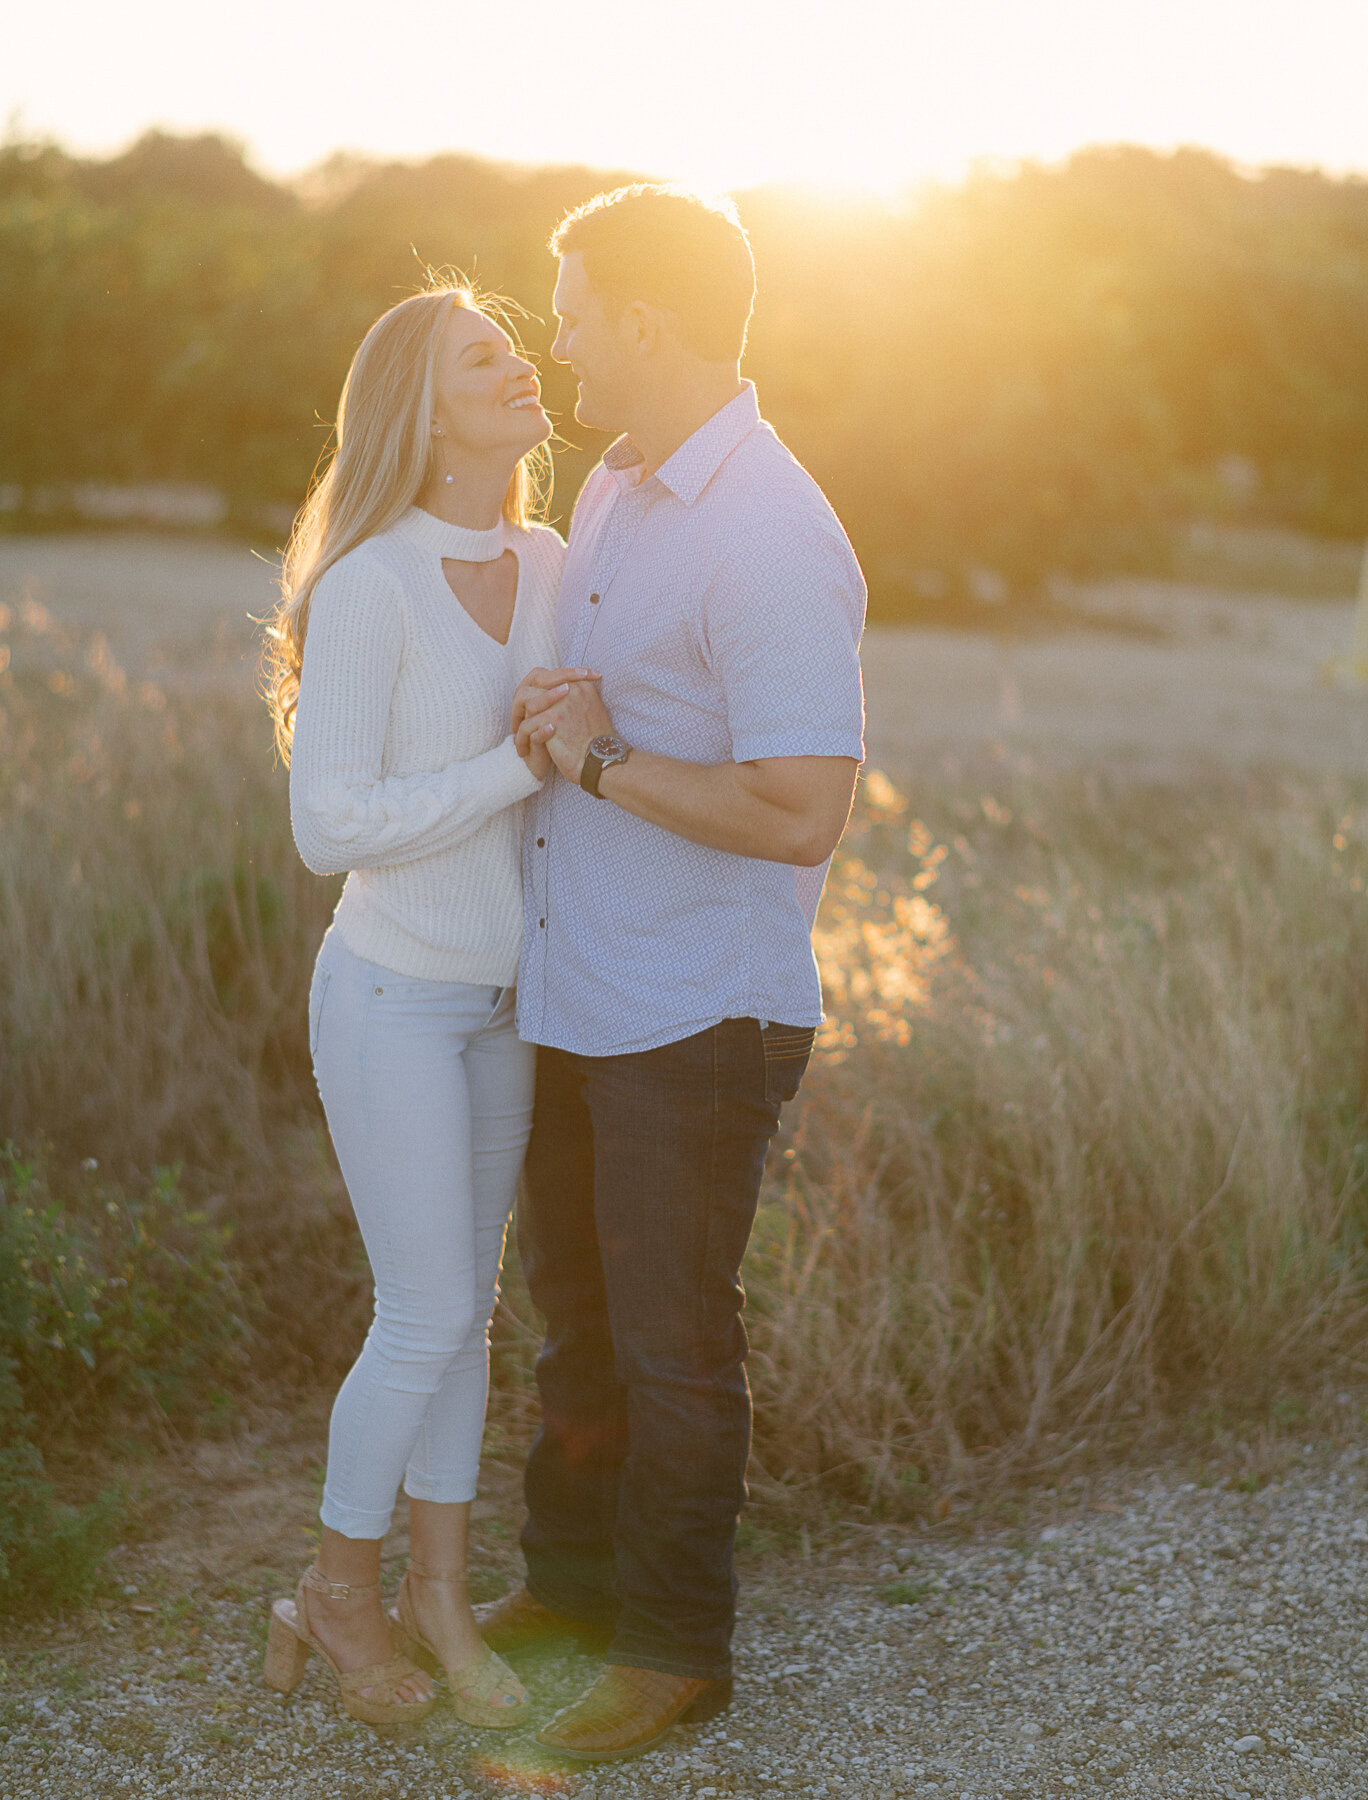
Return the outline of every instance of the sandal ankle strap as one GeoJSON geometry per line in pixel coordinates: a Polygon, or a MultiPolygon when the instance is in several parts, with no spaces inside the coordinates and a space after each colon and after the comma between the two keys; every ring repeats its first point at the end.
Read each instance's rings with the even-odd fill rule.
{"type": "Polygon", "coordinates": [[[380,1582],[362,1585],[332,1582],[326,1579],[315,1564],[308,1567],[300,1579],[303,1587],[335,1600],[346,1600],[352,1597],[380,1592],[380,1582]]]}
{"type": "Polygon", "coordinates": [[[460,1585],[466,1585],[468,1578],[466,1570],[446,1571],[433,1569],[410,1558],[407,1570],[421,1579],[433,1581],[445,1581],[460,1585]]]}

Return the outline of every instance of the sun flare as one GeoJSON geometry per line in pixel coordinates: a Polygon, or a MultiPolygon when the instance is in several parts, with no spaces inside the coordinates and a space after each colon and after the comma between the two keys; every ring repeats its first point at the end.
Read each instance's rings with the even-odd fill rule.
{"type": "Polygon", "coordinates": [[[1368,52],[1368,13],[1330,0],[1149,0],[1090,6],[1082,0],[1043,0],[1027,10],[1003,0],[969,0],[951,9],[920,0],[853,0],[838,12],[813,0],[697,0],[684,30],[676,12],[605,0],[572,11],[549,0],[522,0],[513,8],[446,8],[421,0],[392,32],[356,0],[339,0],[321,31],[317,11],[300,0],[242,0],[231,21],[158,0],[94,14],[79,0],[26,9],[8,43],[0,96],[14,133],[54,135],[77,149],[110,150],[152,124],[179,131],[224,130],[243,139],[267,169],[294,172],[341,148],[412,159],[455,148],[522,163],[577,162],[730,189],[780,182],[889,193],[930,178],[954,178],[980,158],[1057,160],[1084,143],[1130,141],[1161,147],[1200,142],[1244,162],[1312,162],[1335,168],[1368,168],[1368,125],[1356,74],[1368,52]],[[328,98],[321,106],[282,104],[299,87],[328,98]],[[162,56],[133,55],[132,44],[160,44],[162,56]]]}

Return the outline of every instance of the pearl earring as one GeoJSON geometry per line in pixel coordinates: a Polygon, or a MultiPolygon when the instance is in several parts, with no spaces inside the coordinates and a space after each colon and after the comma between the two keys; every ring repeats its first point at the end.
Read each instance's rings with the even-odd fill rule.
{"type": "MultiPolygon", "coordinates": [[[[433,437],[440,437],[444,435],[442,428],[433,426],[433,437]]],[[[445,484],[450,485],[454,484],[454,476],[449,473],[444,476],[445,484]]]]}

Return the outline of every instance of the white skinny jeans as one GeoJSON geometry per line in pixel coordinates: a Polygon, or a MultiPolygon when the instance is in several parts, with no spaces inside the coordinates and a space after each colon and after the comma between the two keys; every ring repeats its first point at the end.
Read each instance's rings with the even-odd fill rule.
{"type": "Polygon", "coordinates": [[[488,1337],[508,1219],[531,1125],[535,1051],[516,1037],[513,990],[406,978],[359,958],[330,929],[319,953],[309,1000],[310,1047],[328,1125],[374,1275],[376,1312],[360,1355],[341,1387],[332,1410],[322,1522],[350,1538],[383,1538],[401,1482],[412,1498],[450,1503],[474,1498],[488,1388],[488,1337]]]}

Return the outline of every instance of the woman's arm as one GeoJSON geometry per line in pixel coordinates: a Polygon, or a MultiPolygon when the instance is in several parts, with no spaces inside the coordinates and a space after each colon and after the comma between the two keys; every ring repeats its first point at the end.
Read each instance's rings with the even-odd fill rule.
{"type": "Polygon", "coordinates": [[[540,784],[510,736],[490,751],[430,773],[384,778],[379,771],[403,642],[398,583],[381,569],[364,564],[337,564],[320,581],[310,609],[290,770],[291,825],[300,856],[314,873],[327,874],[410,862],[454,846],[505,807],[533,793],[540,784]]]}

